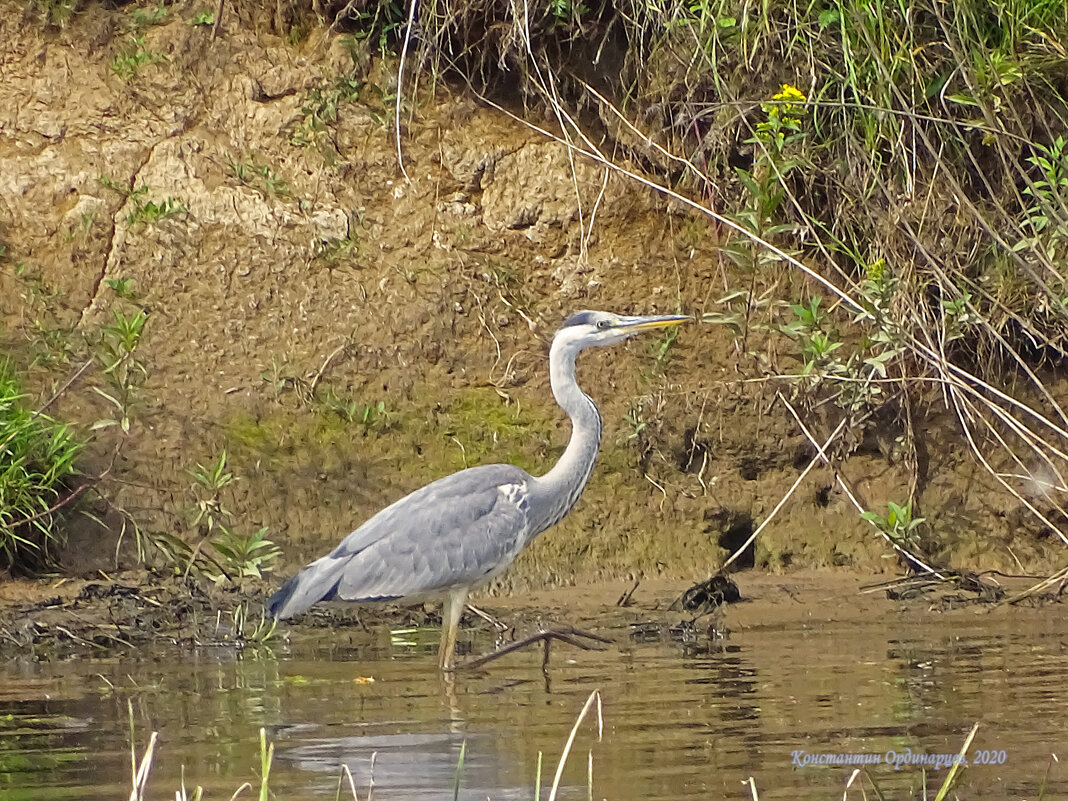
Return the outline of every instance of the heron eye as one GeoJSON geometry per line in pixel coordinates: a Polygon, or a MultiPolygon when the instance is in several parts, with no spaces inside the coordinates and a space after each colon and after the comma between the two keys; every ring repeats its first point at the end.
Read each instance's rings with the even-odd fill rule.
{"type": "Polygon", "coordinates": [[[597,322],[596,327],[599,329],[604,330],[608,328],[610,324],[608,320],[601,320],[597,322]]]}

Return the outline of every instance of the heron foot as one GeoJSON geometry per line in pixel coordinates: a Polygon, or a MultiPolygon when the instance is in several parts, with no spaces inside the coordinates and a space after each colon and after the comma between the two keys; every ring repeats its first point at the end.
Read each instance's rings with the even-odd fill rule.
{"type": "Polygon", "coordinates": [[[494,651],[458,666],[461,669],[475,669],[506,655],[539,642],[544,644],[542,668],[547,667],[550,651],[550,645],[553,640],[569,644],[582,650],[604,650],[596,644],[612,644],[613,640],[593,633],[580,630],[573,627],[542,630],[522,639],[509,644],[494,651]]]}

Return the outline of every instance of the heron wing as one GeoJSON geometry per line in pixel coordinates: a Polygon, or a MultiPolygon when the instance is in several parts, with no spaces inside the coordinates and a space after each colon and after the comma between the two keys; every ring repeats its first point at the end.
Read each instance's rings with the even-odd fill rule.
{"type": "Polygon", "coordinates": [[[489,465],[464,470],[427,485],[383,509],[346,537],[334,551],[310,564],[288,582],[269,602],[270,611],[280,618],[295,614],[322,600],[370,601],[425,596],[451,588],[475,583],[502,569],[518,555],[528,523],[524,486],[531,478],[524,470],[508,465],[489,465]]]}
{"type": "Polygon", "coordinates": [[[343,541],[334,554],[348,561],[333,596],[343,600],[369,600],[423,595],[474,582],[503,568],[514,559],[527,524],[524,503],[518,502],[519,490],[530,477],[523,471],[508,465],[492,465],[464,470],[428,485],[379,512],[343,541]]]}

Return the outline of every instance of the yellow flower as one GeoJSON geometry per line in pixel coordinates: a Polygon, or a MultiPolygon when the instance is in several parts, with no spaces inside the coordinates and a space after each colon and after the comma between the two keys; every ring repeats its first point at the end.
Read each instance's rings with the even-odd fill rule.
{"type": "Polygon", "coordinates": [[[880,259],[870,264],[866,265],[865,269],[866,277],[870,280],[877,283],[884,279],[886,268],[886,264],[884,259],[880,259]]]}
{"type": "Polygon", "coordinates": [[[783,84],[781,91],[774,96],[772,100],[779,101],[784,101],[802,103],[807,100],[806,96],[797,88],[789,84],[783,84]]]}

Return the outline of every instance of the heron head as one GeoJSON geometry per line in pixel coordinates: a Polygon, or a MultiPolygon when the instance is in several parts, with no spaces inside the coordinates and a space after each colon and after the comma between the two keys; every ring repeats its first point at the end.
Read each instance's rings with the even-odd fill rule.
{"type": "Polygon", "coordinates": [[[608,312],[587,310],[578,312],[568,317],[556,333],[554,340],[563,340],[579,349],[594,346],[605,346],[620,342],[645,331],[678,325],[692,318],[682,315],[634,316],[619,315],[608,312]]]}

